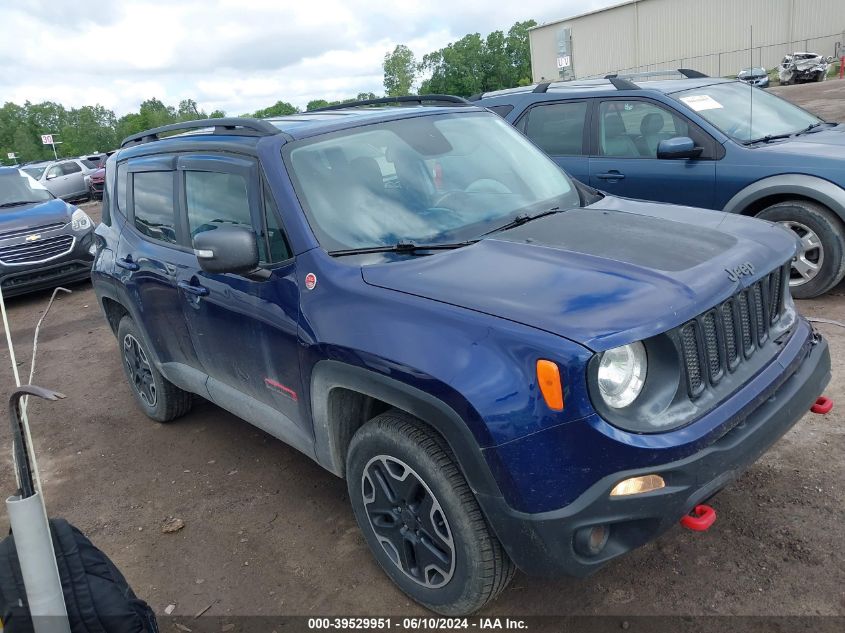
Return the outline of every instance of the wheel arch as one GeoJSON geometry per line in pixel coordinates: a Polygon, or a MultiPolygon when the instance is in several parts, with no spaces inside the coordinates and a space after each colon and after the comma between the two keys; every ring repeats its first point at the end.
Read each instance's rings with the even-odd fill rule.
{"type": "Polygon", "coordinates": [[[323,467],[340,477],[345,478],[346,453],[352,437],[357,429],[365,422],[388,408],[397,408],[417,417],[441,435],[448,444],[472,490],[487,495],[502,496],[500,491],[484,458],[478,443],[466,423],[452,407],[428,393],[395,379],[364,368],[333,360],[322,360],[315,365],[311,377],[311,405],[314,430],[316,459],[323,467]]]}
{"type": "Polygon", "coordinates": [[[825,179],[804,174],[783,174],[762,179],[749,185],[733,196],[724,207],[723,211],[753,216],[769,206],[789,200],[803,200],[824,205],[836,214],[841,222],[845,222],[845,189],[825,179]]]}

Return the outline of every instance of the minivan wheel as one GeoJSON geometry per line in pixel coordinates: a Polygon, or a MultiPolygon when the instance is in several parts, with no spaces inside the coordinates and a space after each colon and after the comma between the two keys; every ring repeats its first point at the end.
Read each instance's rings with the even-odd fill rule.
{"type": "Polygon", "coordinates": [[[780,224],[794,233],[800,241],[800,247],[791,269],[790,288],[792,295],[796,298],[803,299],[816,297],[831,289],[845,277],[845,228],[839,218],[828,208],[817,203],[803,200],[791,200],[772,205],[760,212],[756,217],[780,224]]]}
{"type": "Polygon", "coordinates": [[[168,422],[185,414],[191,409],[193,394],[180,389],[165,379],[155,366],[134,321],[128,316],[123,316],[118,327],[118,339],[123,369],[136,401],[147,416],[159,422],[168,422]]]}
{"type": "Polygon", "coordinates": [[[347,457],[347,485],[356,520],[379,565],[406,594],[429,609],[445,615],[467,615],[476,611],[500,594],[512,579],[515,568],[487,523],[475,498],[444,440],[420,420],[398,410],[391,410],[374,418],[361,427],[352,438],[347,457]]]}

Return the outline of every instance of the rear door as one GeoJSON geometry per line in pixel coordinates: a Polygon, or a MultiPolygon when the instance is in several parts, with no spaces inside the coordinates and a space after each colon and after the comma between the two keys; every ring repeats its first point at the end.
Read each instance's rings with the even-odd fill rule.
{"type": "Polygon", "coordinates": [[[714,207],[716,141],[692,122],[654,101],[637,98],[612,98],[599,102],[592,126],[593,140],[589,162],[589,185],[614,195],[708,208],[714,207]],[[659,141],[680,136],[691,137],[697,145],[705,147],[701,157],[694,159],[657,159],[657,148],[659,141]]]}
{"type": "Polygon", "coordinates": [[[73,192],[71,179],[69,175],[64,172],[63,167],[63,163],[55,163],[47,168],[44,175],[44,184],[47,189],[57,197],[64,198],[72,197],[73,192]]]}
{"type": "Polygon", "coordinates": [[[62,171],[65,176],[70,197],[82,196],[87,193],[87,188],[85,183],[83,170],[80,164],[73,160],[62,162],[62,171]]]}
{"type": "Polygon", "coordinates": [[[279,425],[265,430],[290,441],[291,433],[287,423],[304,428],[300,411],[302,388],[299,368],[297,329],[299,314],[299,294],[295,276],[295,262],[288,247],[272,197],[262,182],[257,162],[251,157],[220,154],[181,155],[178,162],[180,186],[184,191],[185,229],[190,238],[221,226],[235,224],[253,228],[257,237],[262,268],[266,271],[266,278],[210,273],[201,270],[194,256],[192,268],[179,271],[180,302],[198,355],[209,376],[209,392],[215,401],[232,411],[233,391],[243,394],[283,414],[271,420],[251,418],[258,426],[279,425]]]}
{"type": "Polygon", "coordinates": [[[166,373],[179,373],[183,384],[190,384],[200,392],[203,383],[192,370],[202,371],[187,328],[176,283],[183,270],[193,268],[197,260],[177,219],[177,207],[180,193],[178,189],[175,169],[176,157],[172,155],[158,155],[130,160],[118,166],[116,187],[120,201],[125,190],[127,223],[119,238],[115,259],[117,277],[137,308],[134,314],[160,362],[166,365],[166,373]]]}
{"type": "Polygon", "coordinates": [[[589,182],[589,160],[587,151],[589,111],[589,101],[584,100],[544,102],[532,105],[519,119],[514,125],[520,130],[569,174],[585,183],[589,182]]]}

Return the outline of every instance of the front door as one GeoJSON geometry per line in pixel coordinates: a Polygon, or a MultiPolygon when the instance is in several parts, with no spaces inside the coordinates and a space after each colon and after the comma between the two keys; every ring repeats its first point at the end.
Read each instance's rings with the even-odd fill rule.
{"type": "Polygon", "coordinates": [[[55,196],[61,198],[67,198],[73,196],[73,183],[70,175],[65,174],[61,163],[55,163],[46,170],[44,177],[44,186],[55,196]]]}
{"type": "Polygon", "coordinates": [[[269,424],[279,424],[281,428],[268,428],[253,416],[252,421],[285,440],[290,437],[289,423],[303,428],[301,409],[303,392],[299,368],[297,329],[299,313],[299,294],[295,276],[295,262],[290,253],[272,198],[262,185],[257,164],[250,158],[218,155],[183,155],[178,162],[179,177],[184,193],[186,229],[190,239],[199,233],[228,224],[246,225],[255,230],[264,277],[209,273],[201,270],[195,257],[193,269],[181,272],[177,282],[183,311],[198,355],[209,376],[209,390],[213,399],[231,410],[234,392],[246,396],[244,407],[251,399],[283,414],[269,424]]]}
{"type": "Polygon", "coordinates": [[[596,188],[619,196],[707,208],[713,208],[715,200],[715,161],[712,153],[713,141],[698,127],[655,102],[639,99],[616,98],[600,102],[593,126],[596,140],[593,153],[589,160],[589,183],[596,188]],[[657,159],[657,147],[660,141],[681,136],[690,137],[705,150],[699,159],[657,159]]]}
{"type": "Polygon", "coordinates": [[[571,176],[585,183],[589,183],[589,160],[585,147],[589,106],[589,101],[557,101],[537,104],[526,111],[515,125],[519,129],[571,176]]]}

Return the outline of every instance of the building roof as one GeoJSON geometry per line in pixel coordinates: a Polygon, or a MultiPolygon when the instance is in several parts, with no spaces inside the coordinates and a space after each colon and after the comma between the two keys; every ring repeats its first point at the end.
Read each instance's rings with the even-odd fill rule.
{"type": "Polygon", "coordinates": [[[543,23],[529,29],[529,31],[539,29],[548,26],[572,21],[584,17],[612,10],[621,7],[643,1],[644,0],[626,0],[601,8],[585,12],[572,16],[543,23]]]}

